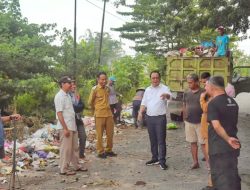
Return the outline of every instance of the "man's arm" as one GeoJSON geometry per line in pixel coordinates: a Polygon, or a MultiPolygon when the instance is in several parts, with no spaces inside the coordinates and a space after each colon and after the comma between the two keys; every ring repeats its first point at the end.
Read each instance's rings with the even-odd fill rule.
{"type": "Polygon", "coordinates": [[[57,117],[57,119],[58,119],[60,123],[63,128],[64,136],[67,137],[70,135],[69,131],[63,116],[64,104],[63,98],[60,96],[58,97],[57,95],[54,100],[56,113],[57,117]]]}
{"type": "Polygon", "coordinates": [[[165,100],[165,99],[169,100],[172,95],[172,94],[169,88],[167,87],[165,87],[165,92],[161,95],[161,99],[165,100]]]}
{"type": "Polygon", "coordinates": [[[183,102],[182,109],[183,117],[183,121],[185,121],[186,117],[187,119],[186,108],[186,96],[184,92],[183,97],[183,102]]]}
{"type": "Polygon", "coordinates": [[[186,111],[186,105],[184,101],[183,104],[182,108],[183,116],[183,120],[185,120],[187,116],[186,111]]]}
{"type": "Polygon", "coordinates": [[[57,112],[57,115],[58,119],[62,126],[64,131],[64,134],[67,138],[69,135],[69,131],[64,119],[62,112],[60,111],[61,112],[57,112]]]}
{"type": "Polygon", "coordinates": [[[165,99],[169,100],[171,96],[171,95],[167,93],[163,93],[161,96],[162,99],[164,100],[165,99]]]}
{"type": "Polygon", "coordinates": [[[2,116],[1,118],[3,122],[8,122],[12,120],[20,120],[21,118],[22,117],[18,114],[13,114],[9,116],[2,116]]]}
{"type": "Polygon", "coordinates": [[[218,121],[220,120],[212,120],[211,123],[212,121],[212,126],[213,126],[217,134],[227,142],[231,147],[235,149],[239,149],[240,147],[240,143],[238,139],[233,137],[228,136],[228,135],[224,129],[221,125],[222,124],[218,121]]]}
{"type": "Polygon", "coordinates": [[[91,110],[94,110],[94,91],[93,87],[89,96],[88,103],[89,107],[90,105],[91,110]]]}
{"type": "Polygon", "coordinates": [[[203,113],[206,112],[207,112],[208,107],[208,103],[205,99],[206,95],[206,92],[203,92],[200,97],[200,103],[203,113]]]}
{"type": "Polygon", "coordinates": [[[143,115],[142,117],[143,114],[146,110],[147,101],[146,103],[147,97],[147,90],[146,90],[142,99],[141,104],[139,111],[137,120],[140,121],[142,121],[143,115]]]}
{"type": "Polygon", "coordinates": [[[141,105],[140,108],[138,115],[138,116],[137,120],[140,121],[142,121],[142,115],[145,111],[146,109],[145,105],[141,105]]]}

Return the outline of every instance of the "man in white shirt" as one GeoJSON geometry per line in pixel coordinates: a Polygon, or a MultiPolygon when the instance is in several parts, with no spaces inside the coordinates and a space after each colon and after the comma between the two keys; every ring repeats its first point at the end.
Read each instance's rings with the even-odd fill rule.
{"type": "Polygon", "coordinates": [[[69,93],[71,89],[71,80],[68,76],[64,76],[59,80],[59,84],[61,88],[60,90],[56,95],[54,99],[56,113],[56,117],[58,121],[57,125],[60,129],[60,161],[59,159],[60,173],[62,175],[74,175],[76,174],[75,171],[79,171],[87,171],[87,169],[83,168],[79,163],[79,156],[78,137],[77,128],[75,118],[75,113],[73,107],[72,101],[70,96],[69,93]],[[70,171],[68,167],[70,167],[69,166],[71,162],[73,166],[75,170],[74,171],[70,171]]]}
{"type": "Polygon", "coordinates": [[[166,164],[166,124],[167,122],[166,117],[167,99],[170,99],[171,94],[170,89],[166,86],[160,83],[161,77],[159,71],[152,71],[150,75],[151,82],[151,86],[148,87],[145,91],[142,101],[138,117],[138,120],[141,121],[142,119],[142,113],[146,111],[146,120],[149,136],[151,148],[152,158],[150,161],[146,162],[146,166],[160,164],[161,169],[165,170],[169,167],[166,164]]]}

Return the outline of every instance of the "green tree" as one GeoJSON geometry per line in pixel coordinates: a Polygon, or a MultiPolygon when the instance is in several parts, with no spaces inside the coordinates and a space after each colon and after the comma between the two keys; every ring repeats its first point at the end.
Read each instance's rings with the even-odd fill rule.
{"type": "Polygon", "coordinates": [[[149,75],[152,70],[159,70],[162,72],[160,73],[165,73],[163,69],[164,62],[160,59],[152,55],[145,55],[139,54],[134,57],[129,56],[125,56],[118,60],[113,62],[111,65],[112,66],[101,68],[108,73],[108,76],[115,76],[117,80],[116,83],[116,90],[123,95],[125,103],[126,102],[130,102],[135,93],[135,90],[139,87],[146,87],[150,85],[149,75]]]}
{"type": "MultiPolygon", "coordinates": [[[[235,67],[240,66],[246,66],[250,67],[250,55],[247,55],[243,52],[239,50],[235,50],[233,56],[234,61],[234,65],[235,67]]],[[[250,68],[240,68],[235,70],[235,75],[236,73],[243,77],[250,77],[250,68]]]]}
{"type": "Polygon", "coordinates": [[[18,0],[5,0],[0,2],[0,78],[1,82],[0,87],[1,88],[0,99],[1,106],[5,106],[9,104],[13,97],[22,92],[25,87],[20,85],[20,81],[34,78],[41,75],[46,76],[52,73],[54,63],[53,59],[57,54],[57,49],[50,44],[55,39],[55,35],[45,35],[46,32],[54,29],[55,25],[47,25],[45,24],[40,26],[35,24],[28,24],[28,20],[22,17],[18,0]]]}
{"type": "MultiPolygon", "coordinates": [[[[60,47],[59,46],[60,51],[60,55],[57,60],[58,63],[62,63],[57,65],[61,69],[61,73],[66,73],[71,75],[75,75],[76,78],[93,79],[96,75],[101,66],[97,64],[98,56],[98,50],[100,38],[100,33],[92,33],[89,29],[86,33],[86,35],[82,36],[77,44],[77,54],[76,65],[73,65],[73,37],[70,35],[71,31],[65,29],[60,33],[62,43],[60,47]]],[[[109,65],[115,60],[119,59],[124,53],[121,46],[121,41],[113,40],[108,33],[104,33],[103,40],[103,44],[101,61],[101,65],[109,65]]]]}
{"type": "Polygon", "coordinates": [[[229,33],[236,35],[240,32],[245,32],[249,27],[250,5],[248,0],[236,1],[238,0],[223,0],[219,1],[213,0],[192,0],[188,1],[184,0],[135,0],[135,5],[126,5],[126,0],[117,0],[116,4],[120,4],[125,5],[131,8],[131,12],[120,12],[121,15],[130,16],[132,21],[126,23],[121,27],[114,30],[121,32],[121,37],[136,41],[135,51],[157,54],[161,54],[172,49],[177,49],[181,47],[188,47],[192,45],[198,44],[203,31],[209,29],[213,30],[220,25],[222,25],[227,28],[229,33]]]}

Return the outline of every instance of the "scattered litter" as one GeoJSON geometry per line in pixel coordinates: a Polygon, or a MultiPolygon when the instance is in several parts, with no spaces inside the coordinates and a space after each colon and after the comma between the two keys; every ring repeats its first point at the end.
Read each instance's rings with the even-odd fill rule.
{"type": "Polygon", "coordinates": [[[145,186],[146,184],[146,182],[142,181],[138,181],[134,184],[139,186],[140,185],[145,186]]]}
{"type": "Polygon", "coordinates": [[[170,130],[178,129],[177,125],[175,124],[177,123],[168,123],[167,125],[167,129],[170,130]]]}
{"type": "MultiPolygon", "coordinates": [[[[42,171],[46,171],[46,166],[54,167],[58,167],[58,162],[54,160],[59,158],[59,130],[57,125],[51,124],[44,124],[43,127],[31,132],[34,134],[30,134],[31,130],[25,126],[22,132],[21,136],[25,136],[25,138],[21,138],[20,137],[21,141],[17,140],[16,145],[16,155],[17,171],[22,172],[26,170],[42,171]]],[[[86,152],[90,153],[96,151],[96,140],[95,121],[94,117],[85,117],[82,118],[87,136],[86,147],[86,152]]],[[[11,174],[12,168],[12,160],[13,148],[14,142],[6,139],[4,144],[5,152],[5,157],[0,163],[0,175],[7,175],[11,174]]],[[[131,106],[127,106],[125,110],[124,118],[126,119],[126,123],[131,123],[132,111],[131,106]]],[[[122,134],[122,129],[126,129],[128,125],[123,125],[120,127],[115,129],[115,134],[122,134]]],[[[108,182],[106,181],[102,183],[111,184],[115,182],[110,181],[108,182]]],[[[11,133],[11,129],[4,132],[6,133],[11,133]]],[[[88,178],[90,175],[84,175],[83,178],[88,178]]],[[[79,180],[75,180],[69,183],[73,183],[79,180]]]]}

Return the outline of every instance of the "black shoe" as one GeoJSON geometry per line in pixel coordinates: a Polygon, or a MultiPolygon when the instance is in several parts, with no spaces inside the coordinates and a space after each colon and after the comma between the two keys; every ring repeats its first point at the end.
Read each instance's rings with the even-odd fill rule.
{"type": "Polygon", "coordinates": [[[113,157],[117,157],[117,154],[112,151],[110,152],[106,152],[106,156],[113,157]]]}
{"type": "Polygon", "coordinates": [[[163,171],[164,170],[168,169],[168,166],[164,163],[160,163],[160,167],[163,171]]]}
{"type": "Polygon", "coordinates": [[[149,166],[154,165],[158,165],[159,163],[159,161],[157,160],[151,160],[145,163],[147,164],[145,165],[149,166]]]}
{"type": "Polygon", "coordinates": [[[97,157],[102,159],[106,159],[107,157],[106,153],[100,153],[102,154],[98,154],[97,157]]]}

